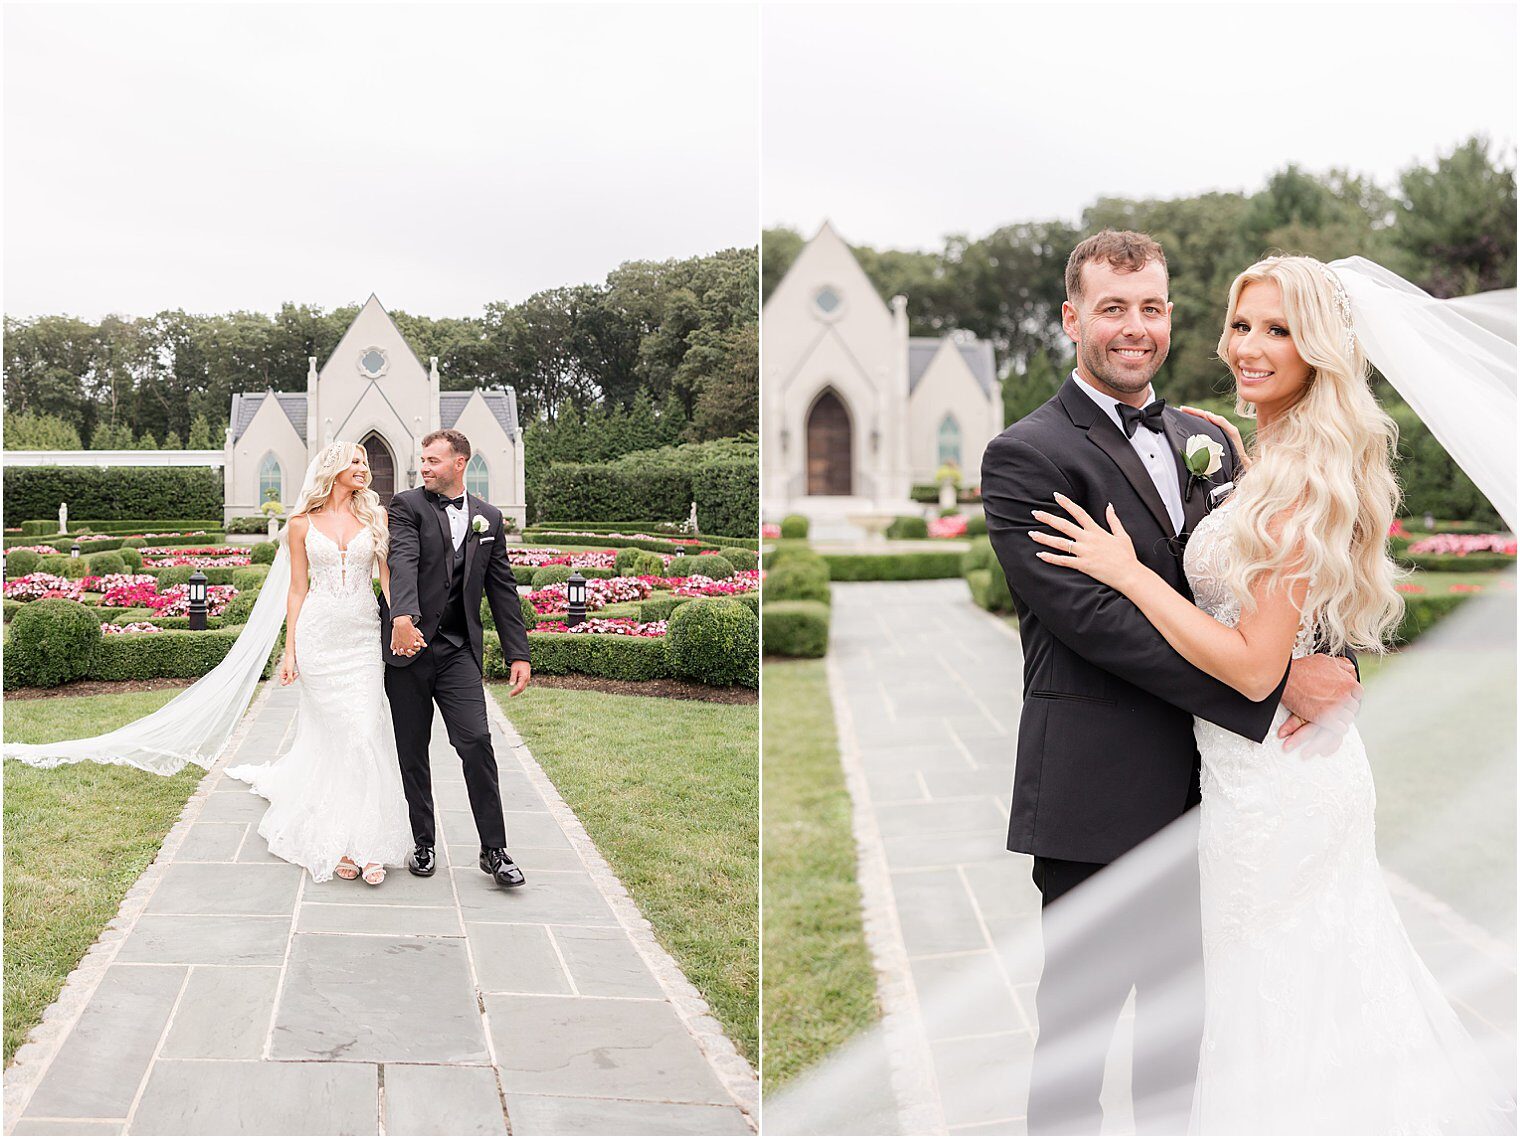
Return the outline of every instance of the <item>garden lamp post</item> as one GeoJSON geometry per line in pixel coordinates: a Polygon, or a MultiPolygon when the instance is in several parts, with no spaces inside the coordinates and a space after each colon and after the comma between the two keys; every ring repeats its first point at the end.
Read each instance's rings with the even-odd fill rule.
{"type": "Polygon", "coordinates": [[[188,584],[188,628],[193,631],[204,631],[207,627],[207,589],[208,579],[198,567],[190,576],[188,584]]]}
{"type": "Polygon", "coordinates": [[[79,541],[75,540],[71,545],[70,556],[73,559],[78,559],[81,554],[81,549],[79,541]]]}
{"type": "Polygon", "coordinates": [[[567,610],[567,626],[573,628],[586,621],[586,579],[578,570],[573,571],[566,584],[567,610]]]}
{"type": "Polygon", "coordinates": [[[680,557],[685,557],[685,547],[682,543],[675,546],[675,556],[680,557]]]}

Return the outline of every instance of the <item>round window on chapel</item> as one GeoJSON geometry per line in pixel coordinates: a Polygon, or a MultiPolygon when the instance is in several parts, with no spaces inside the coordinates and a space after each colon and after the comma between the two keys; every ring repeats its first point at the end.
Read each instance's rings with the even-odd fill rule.
{"type": "Polygon", "coordinates": [[[361,372],[373,378],[381,376],[385,371],[388,365],[388,360],[383,350],[372,346],[362,354],[358,364],[361,372]]]}

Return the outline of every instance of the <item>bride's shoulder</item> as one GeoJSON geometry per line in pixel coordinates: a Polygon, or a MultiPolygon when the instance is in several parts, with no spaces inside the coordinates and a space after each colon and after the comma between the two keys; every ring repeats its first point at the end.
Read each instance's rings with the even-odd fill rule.
{"type": "Polygon", "coordinates": [[[292,514],[288,520],[289,533],[293,536],[303,536],[309,527],[309,517],[306,513],[292,514]]]}

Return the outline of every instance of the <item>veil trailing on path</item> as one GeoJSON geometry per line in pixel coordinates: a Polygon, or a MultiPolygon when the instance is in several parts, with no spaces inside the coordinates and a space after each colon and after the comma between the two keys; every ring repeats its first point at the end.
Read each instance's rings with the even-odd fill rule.
{"type": "MultiPolygon", "coordinates": [[[[285,620],[291,574],[287,543],[288,525],[280,534],[281,545],[242,631],[220,664],[155,712],[118,729],[94,737],[43,744],[3,744],[3,757],[37,767],[49,768],[86,760],[130,766],[161,775],[171,775],[190,763],[209,769],[225,748],[249,704],[285,620]]],[[[301,504],[314,481],[320,452],[307,469],[296,505],[301,504]]]]}
{"type": "Polygon", "coordinates": [[[1353,327],[1371,361],[1494,506],[1512,530],[1516,523],[1517,476],[1515,439],[1516,395],[1515,290],[1506,290],[1441,301],[1369,259],[1354,257],[1329,263],[1345,287],[1352,304],[1353,327]]]}

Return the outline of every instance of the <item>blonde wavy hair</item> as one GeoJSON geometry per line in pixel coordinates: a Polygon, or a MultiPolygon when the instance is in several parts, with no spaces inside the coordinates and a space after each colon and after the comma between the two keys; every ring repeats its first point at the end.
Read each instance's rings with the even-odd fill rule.
{"type": "MultiPolygon", "coordinates": [[[[310,479],[299,495],[290,517],[321,511],[328,505],[337,475],[351,466],[354,451],[358,451],[368,465],[367,451],[357,443],[335,441],[323,447],[315,459],[310,479]]],[[[367,487],[355,491],[351,498],[351,506],[355,516],[370,533],[377,559],[384,559],[388,551],[388,530],[383,520],[378,493],[367,487]]]]}
{"type": "MultiPolygon", "coordinates": [[[[1315,634],[1333,652],[1351,649],[1382,654],[1405,608],[1396,586],[1398,571],[1387,551],[1387,538],[1401,495],[1393,468],[1398,426],[1379,406],[1369,385],[1369,363],[1351,328],[1349,302],[1329,267],[1305,256],[1273,256],[1252,265],[1232,282],[1218,356],[1229,365],[1229,344],[1241,291],[1253,283],[1273,283],[1281,290],[1283,316],[1298,353],[1312,370],[1298,400],[1255,437],[1253,465],[1237,482],[1237,506],[1227,523],[1235,555],[1227,582],[1236,598],[1252,608],[1252,586],[1265,575],[1270,590],[1286,579],[1308,582],[1302,614],[1313,619],[1315,634]],[[1303,559],[1286,568],[1283,554],[1302,550],[1303,559]]],[[[1254,418],[1255,409],[1236,394],[1237,413],[1254,418]]]]}

